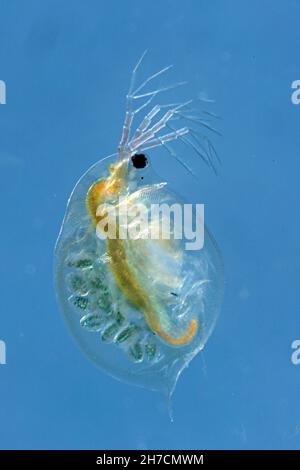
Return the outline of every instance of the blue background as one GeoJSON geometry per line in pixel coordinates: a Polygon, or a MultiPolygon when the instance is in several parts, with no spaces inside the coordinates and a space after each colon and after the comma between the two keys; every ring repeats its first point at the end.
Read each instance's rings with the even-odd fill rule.
{"type": "Polygon", "coordinates": [[[0,448],[172,449],[177,448],[300,448],[300,419],[299,400],[300,368],[291,363],[291,342],[300,337],[299,302],[299,232],[300,108],[291,103],[291,82],[300,78],[299,61],[300,39],[299,27],[300,5],[298,1],[246,0],[126,1],[30,1],[0,0],[0,78],[7,84],[7,105],[0,106],[1,242],[1,294],[0,337],[7,343],[7,365],[0,367],[0,448]],[[189,95],[202,90],[216,99],[215,109],[224,119],[219,123],[224,136],[215,141],[223,165],[217,177],[200,163],[194,162],[200,174],[200,185],[192,187],[193,179],[167,157],[153,163],[161,174],[180,183],[183,194],[188,190],[206,204],[206,219],[218,242],[224,257],[226,277],[226,293],[220,319],[202,357],[198,356],[180,378],[173,399],[175,421],[171,424],[163,398],[158,394],[116,381],[98,370],[82,355],[65,327],[56,302],[52,278],[53,250],[68,196],[77,179],[96,160],[116,151],[124,112],[124,99],[132,66],[145,48],[150,48],[144,70],[152,72],[169,63],[177,64],[172,77],[190,80],[189,95]]]}

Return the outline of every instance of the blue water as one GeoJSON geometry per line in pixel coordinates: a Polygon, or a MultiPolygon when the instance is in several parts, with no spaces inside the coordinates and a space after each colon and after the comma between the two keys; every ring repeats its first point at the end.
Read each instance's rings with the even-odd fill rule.
{"type": "Polygon", "coordinates": [[[291,82],[300,78],[299,61],[300,39],[299,29],[300,5],[296,0],[208,1],[201,0],[152,2],[130,0],[125,2],[36,0],[32,1],[0,0],[0,77],[7,85],[7,105],[0,105],[1,245],[1,298],[0,337],[7,345],[7,365],[0,365],[0,448],[140,449],[207,448],[300,448],[300,418],[299,403],[300,367],[291,363],[291,342],[300,337],[299,302],[299,234],[300,107],[291,103],[291,82]],[[219,322],[202,356],[198,355],[180,378],[173,399],[175,421],[170,423],[163,396],[116,381],[95,368],[78,349],[64,324],[56,302],[52,279],[53,249],[69,194],[80,175],[96,160],[115,151],[123,118],[125,95],[131,68],[145,48],[150,48],[145,68],[152,71],[170,63],[177,64],[172,76],[177,80],[188,79],[191,94],[203,91],[216,100],[215,111],[223,117],[219,124],[224,137],[214,139],[223,164],[217,177],[199,162],[194,162],[201,179],[198,187],[192,187],[192,178],[167,157],[153,163],[160,173],[180,182],[183,194],[188,190],[206,204],[206,219],[218,242],[224,258],[226,281],[225,297],[219,322]]]}

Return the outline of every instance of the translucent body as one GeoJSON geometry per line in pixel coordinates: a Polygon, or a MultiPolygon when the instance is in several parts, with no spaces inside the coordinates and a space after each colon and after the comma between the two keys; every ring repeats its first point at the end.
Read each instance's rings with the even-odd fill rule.
{"type": "MultiPolygon", "coordinates": [[[[144,294],[149,299],[149,312],[131,297],[128,285],[123,288],[116,272],[118,252],[109,253],[109,246],[105,240],[100,240],[86,206],[86,195],[95,181],[108,176],[108,164],[115,162],[116,156],[111,156],[90,168],[78,182],[69,200],[65,217],[57,243],[55,255],[55,274],[57,293],[65,319],[76,341],[91,360],[108,373],[119,379],[155,390],[160,390],[171,393],[182,370],[205,345],[215,325],[220,308],[223,290],[223,271],[221,257],[215,242],[210,233],[205,229],[204,246],[202,250],[188,251],[184,248],[185,240],[174,240],[170,242],[149,239],[127,240],[122,241],[122,255],[144,294]],[[192,321],[197,322],[197,331],[181,346],[167,339],[181,337],[192,321]],[[156,320],[160,323],[156,330],[154,324],[156,320]]],[[[152,203],[185,203],[174,191],[153,172],[150,165],[143,169],[135,169],[129,161],[126,183],[122,191],[124,197],[141,203],[149,208],[152,203]]],[[[157,224],[158,220],[152,220],[153,225],[157,224]]]]}

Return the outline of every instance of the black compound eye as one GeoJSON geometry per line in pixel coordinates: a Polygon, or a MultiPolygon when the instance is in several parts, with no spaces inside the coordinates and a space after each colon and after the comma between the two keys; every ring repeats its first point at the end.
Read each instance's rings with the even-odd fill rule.
{"type": "Polygon", "coordinates": [[[131,157],[132,162],[134,167],[138,169],[141,169],[146,167],[148,163],[148,160],[145,154],[139,154],[137,153],[131,157]]]}

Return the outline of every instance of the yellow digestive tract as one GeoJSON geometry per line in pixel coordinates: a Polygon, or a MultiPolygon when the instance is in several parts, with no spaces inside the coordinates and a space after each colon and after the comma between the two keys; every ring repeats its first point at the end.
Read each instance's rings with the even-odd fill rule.
{"type": "MultiPolygon", "coordinates": [[[[116,282],[123,295],[138,309],[143,312],[146,321],[151,330],[157,334],[165,341],[169,344],[175,346],[182,346],[190,342],[195,335],[198,327],[198,320],[192,319],[184,332],[178,330],[175,335],[168,332],[170,328],[171,324],[165,313],[155,301],[154,296],[149,294],[145,287],[140,283],[129,263],[125,248],[125,244],[124,240],[118,237],[118,226],[116,230],[117,237],[114,239],[110,238],[106,238],[106,253],[110,260],[109,266],[114,276],[116,282]]],[[[110,196],[118,196],[123,186],[123,180],[122,169],[116,165],[110,167],[110,174],[108,178],[96,181],[89,189],[87,194],[86,201],[87,208],[93,223],[96,226],[101,217],[96,215],[99,205],[105,203],[110,196]]]]}

